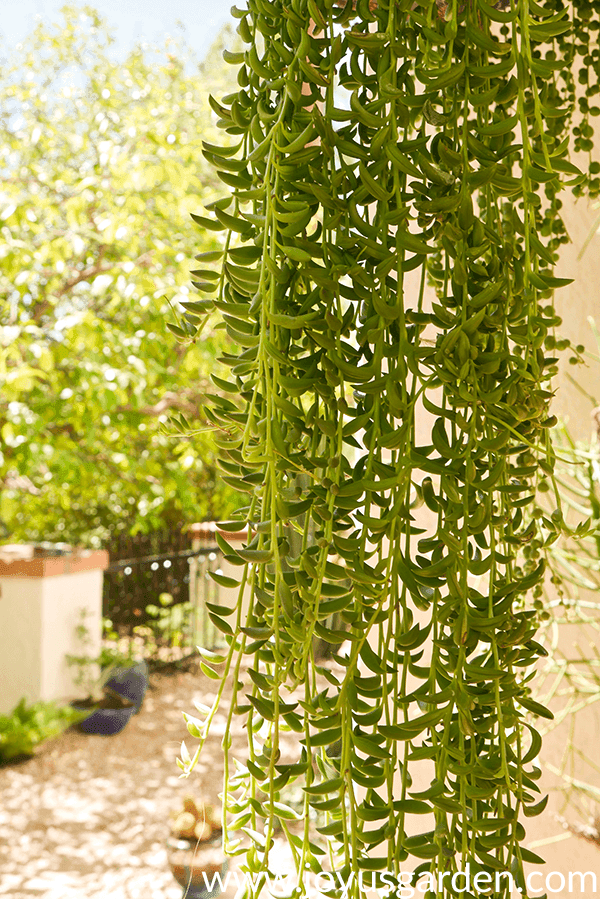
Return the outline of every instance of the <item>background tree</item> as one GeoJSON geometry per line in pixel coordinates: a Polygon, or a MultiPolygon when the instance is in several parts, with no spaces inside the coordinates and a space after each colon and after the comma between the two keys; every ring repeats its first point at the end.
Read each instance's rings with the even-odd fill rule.
{"type": "MultiPolygon", "coordinates": [[[[233,490],[215,479],[213,440],[206,428],[201,405],[209,374],[228,339],[209,325],[201,340],[185,348],[165,326],[165,318],[193,298],[186,250],[198,235],[189,213],[212,198],[216,179],[207,163],[199,161],[200,138],[211,136],[214,117],[207,103],[208,86],[221,91],[230,77],[216,53],[200,66],[183,44],[169,39],[161,50],[137,46],[122,63],[112,57],[107,26],[93,9],[64,8],[64,23],[53,28],[40,25],[3,67],[0,82],[0,351],[0,486],[0,518],[4,540],[59,539],[77,542],[97,541],[121,529],[152,528],[182,519],[195,520],[226,514],[237,504],[233,490]],[[174,437],[168,418],[183,413],[194,435],[174,437]]],[[[215,249],[215,239],[206,234],[199,249],[215,249]]]]}

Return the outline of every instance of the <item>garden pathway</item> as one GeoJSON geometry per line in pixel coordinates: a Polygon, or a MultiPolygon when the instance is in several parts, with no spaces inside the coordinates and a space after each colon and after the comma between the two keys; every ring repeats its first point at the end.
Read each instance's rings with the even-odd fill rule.
{"type": "MultiPolygon", "coordinates": [[[[193,699],[208,703],[215,692],[215,683],[200,673],[153,674],[141,712],[133,718],[122,733],[113,737],[91,736],[72,730],[43,745],[35,758],[0,769],[0,898],[26,899],[180,899],[181,893],[169,870],[165,842],[168,835],[170,810],[179,806],[184,795],[192,794],[216,803],[222,776],[220,740],[229,703],[224,700],[200,762],[189,779],[181,779],[175,762],[183,738],[192,751],[196,742],[188,736],[181,711],[194,712],[193,699]]],[[[246,742],[241,730],[235,739],[246,742]]]]}

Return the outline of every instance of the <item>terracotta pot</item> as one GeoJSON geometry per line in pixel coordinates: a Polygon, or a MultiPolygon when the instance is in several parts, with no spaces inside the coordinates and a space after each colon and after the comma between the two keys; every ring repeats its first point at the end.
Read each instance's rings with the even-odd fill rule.
{"type": "Polygon", "coordinates": [[[167,847],[170,866],[175,879],[182,888],[187,899],[211,899],[220,895],[225,884],[223,879],[227,873],[229,862],[224,855],[220,835],[215,839],[205,842],[179,839],[171,836],[167,841],[167,847]]]}

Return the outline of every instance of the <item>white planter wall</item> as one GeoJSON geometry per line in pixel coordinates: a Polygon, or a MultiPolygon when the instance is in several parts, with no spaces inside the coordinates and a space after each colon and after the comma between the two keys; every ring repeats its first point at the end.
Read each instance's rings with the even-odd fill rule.
{"type": "Polygon", "coordinates": [[[24,695],[30,702],[40,700],[68,700],[83,694],[72,681],[76,670],[66,664],[65,655],[97,655],[100,650],[102,627],[102,573],[108,562],[107,552],[94,552],[85,554],[45,558],[31,558],[0,562],[0,713],[10,712],[24,695]],[[90,642],[83,653],[75,629],[81,622],[81,609],[86,610],[86,621],[90,642]]]}

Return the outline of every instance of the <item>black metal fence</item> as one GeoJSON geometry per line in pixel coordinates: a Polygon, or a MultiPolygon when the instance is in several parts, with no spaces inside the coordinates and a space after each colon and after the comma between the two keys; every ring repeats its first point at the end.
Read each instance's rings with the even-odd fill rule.
{"type": "Polygon", "coordinates": [[[112,621],[114,629],[121,633],[131,633],[134,626],[146,624],[152,617],[146,611],[147,605],[157,605],[161,593],[171,594],[173,606],[198,600],[197,591],[190,595],[190,561],[197,558],[203,563],[211,555],[215,561],[221,556],[218,547],[209,544],[194,549],[191,534],[176,529],[132,536],[120,535],[106,547],[109,553],[109,566],[104,575],[103,600],[103,615],[112,621]]]}
{"type": "MultiPolygon", "coordinates": [[[[161,647],[193,647],[198,643],[207,648],[218,648],[223,642],[223,635],[216,629],[207,612],[206,602],[219,604],[219,585],[210,577],[209,572],[218,570],[222,562],[222,552],[216,544],[212,528],[199,526],[194,535],[181,529],[134,536],[121,535],[107,546],[109,553],[109,567],[104,571],[103,615],[111,620],[113,628],[121,637],[132,637],[134,627],[150,624],[150,630],[161,647]],[[172,599],[167,605],[160,604],[160,594],[168,593],[172,599]]],[[[322,640],[315,640],[315,653],[318,658],[326,658],[335,647],[322,640]]],[[[346,629],[345,622],[336,614],[324,622],[334,630],[346,629]]]]}

